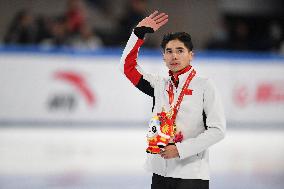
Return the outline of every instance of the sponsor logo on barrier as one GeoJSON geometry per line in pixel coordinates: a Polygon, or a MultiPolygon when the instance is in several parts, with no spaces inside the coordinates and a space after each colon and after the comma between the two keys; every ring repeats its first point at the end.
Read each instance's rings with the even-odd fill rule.
{"type": "MultiPolygon", "coordinates": [[[[81,74],[73,71],[56,71],[53,76],[56,80],[60,80],[63,81],[68,84],[73,86],[85,100],[89,107],[93,107],[95,104],[95,95],[91,88],[88,84],[85,77],[81,74]]],[[[71,111],[75,109],[77,104],[77,97],[73,93],[63,92],[59,92],[54,95],[51,98],[48,102],[49,109],[52,110],[66,110],[71,111]]]]}
{"type": "Polygon", "coordinates": [[[242,107],[246,106],[249,102],[249,91],[246,85],[240,85],[236,87],[235,88],[233,92],[233,100],[235,104],[241,107],[242,107]]]}
{"type": "Polygon", "coordinates": [[[256,101],[260,103],[278,102],[284,102],[284,80],[283,82],[267,83],[261,83],[257,88],[256,94],[255,97],[256,101]]]}
{"type": "Polygon", "coordinates": [[[77,105],[77,99],[75,95],[74,94],[62,93],[58,93],[53,95],[52,96],[48,101],[48,106],[49,110],[53,110],[52,111],[56,110],[69,111],[69,112],[75,110],[75,109],[77,105]]]}
{"type": "Polygon", "coordinates": [[[260,105],[267,105],[273,103],[283,103],[284,101],[284,81],[280,82],[274,82],[270,81],[272,82],[265,82],[259,83],[255,86],[249,86],[248,84],[244,84],[238,85],[234,88],[233,93],[233,100],[236,105],[240,107],[244,107],[252,103],[260,105]]]}

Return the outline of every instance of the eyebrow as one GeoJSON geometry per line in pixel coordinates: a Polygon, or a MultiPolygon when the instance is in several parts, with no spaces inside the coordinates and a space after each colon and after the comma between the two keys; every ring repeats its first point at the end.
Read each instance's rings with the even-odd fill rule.
{"type": "MultiPolygon", "coordinates": [[[[182,47],[178,47],[174,49],[181,50],[186,49],[182,47]]],[[[164,50],[172,50],[172,48],[167,48],[164,50]]]]}

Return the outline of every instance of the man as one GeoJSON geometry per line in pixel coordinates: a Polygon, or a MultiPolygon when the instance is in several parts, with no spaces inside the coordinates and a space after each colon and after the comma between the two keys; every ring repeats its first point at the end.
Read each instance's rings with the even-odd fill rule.
{"type": "Polygon", "coordinates": [[[169,78],[164,78],[157,75],[145,73],[143,71],[137,63],[138,52],[144,41],[145,34],[154,32],[167,23],[168,19],[168,15],[155,11],[149,16],[143,19],[134,30],[129,39],[123,53],[121,60],[121,68],[128,79],[141,91],[153,97],[154,101],[153,112],[153,116],[160,115],[164,112],[172,112],[170,117],[175,124],[176,128],[175,136],[171,138],[171,142],[156,154],[151,152],[147,154],[146,169],[153,173],[151,189],[198,189],[209,188],[209,153],[208,148],[225,137],[225,118],[223,109],[220,98],[216,89],[211,80],[199,77],[190,63],[193,59],[192,44],[190,35],[186,33],[181,32],[165,35],[162,41],[163,55],[165,63],[169,70],[169,78]]]}

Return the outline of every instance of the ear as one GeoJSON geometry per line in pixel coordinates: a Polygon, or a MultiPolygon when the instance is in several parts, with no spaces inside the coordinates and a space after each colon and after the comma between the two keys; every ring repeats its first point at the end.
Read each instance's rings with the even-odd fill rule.
{"type": "Polygon", "coordinates": [[[163,57],[163,61],[165,61],[165,54],[166,53],[162,52],[163,57]]]}
{"type": "Polygon", "coordinates": [[[191,62],[194,57],[194,55],[193,51],[190,51],[189,55],[190,53],[190,60],[191,62]]]}

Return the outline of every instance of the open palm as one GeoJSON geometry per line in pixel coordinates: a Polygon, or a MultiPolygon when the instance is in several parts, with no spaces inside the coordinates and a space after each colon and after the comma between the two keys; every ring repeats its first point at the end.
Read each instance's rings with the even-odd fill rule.
{"type": "Polygon", "coordinates": [[[152,29],[155,31],[157,30],[168,22],[168,15],[164,13],[160,13],[157,11],[155,11],[147,17],[143,19],[143,20],[138,23],[137,27],[142,27],[142,26],[154,28],[152,29]]]}

